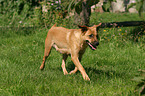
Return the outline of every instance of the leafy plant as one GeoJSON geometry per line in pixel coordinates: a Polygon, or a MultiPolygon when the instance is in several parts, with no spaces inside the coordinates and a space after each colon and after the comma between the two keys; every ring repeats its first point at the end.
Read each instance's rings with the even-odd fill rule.
{"type": "Polygon", "coordinates": [[[133,78],[132,80],[138,82],[138,84],[135,91],[139,93],[139,95],[145,95],[145,70],[140,70],[142,69],[139,70],[140,74],[138,76],[133,78]]]}
{"type": "Polygon", "coordinates": [[[116,0],[105,0],[105,2],[103,2],[103,4],[102,9],[106,12],[110,12],[111,2],[116,2],[116,0]]]}
{"type": "Polygon", "coordinates": [[[143,18],[143,9],[145,8],[143,8],[145,4],[145,0],[136,0],[136,2],[134,3],[129,4],[127,10],[128,10],[133,7],[135,6],[135,7],[139,14],[139,16],[143,18]]]}
{"type": "MultiPolygon", "coordinates": [[[[40,4],[42,8],[42,17],[45,27],[49,26],[50,24],[54,24],[54,23],[58,24],[62,22],[62,20],[64,13],[63,15],[64,10],[62,6],[61,8],[59,1],[54,1],[56,2],[52,1],[48,0],[50,1],[44,1],[40,2],[40,4]]],[[[39,13],[41,14],[40,11],[39,13]]],[[[39,17],[38,15],[37,17],[39,17]]]]}
{"type": "Polygon", "coordinates": [[[34,0],[0,0],[0,9],[1,7],[0,13],[3,14],[11,14],[9,13],[14,14],[12,13],[16,12],[20,15],[22,11],[26,11],[25,14],[30,14],[29,10],[30,11],[32,11],[34,6],[35,6],[39,5],[38,1],[34,0]]]}
{"type": "Polygon", "coordinates": [[[33,11],[35,6],[39,6],[39,4],[37,0],[0,0],[0,13],[2,14],[0,14],[3,18],[3,22],[4,20],[7,24],[5,25],[13,26],[21,24],[18,22],[21,21],[21,22],[28,18],[28,17],[32,16],[34,11],[33,11]],[[7,21],[8,21],[10,22],[6,22],[7,21]]]}
{"type": "MultiPolygon", "coordinates": [[[[79,15],[82,10],[82,3],[85,1],[81,0],[71,0],[70,3],[69,2],[67,9],[69,13],[71,9],[72,10],[75,9],[75,13],[76,11],[79,15]]],[[[87,4],[89,7],[98,3],[100,1],[98,0],[86,0],[87,4]]]]}

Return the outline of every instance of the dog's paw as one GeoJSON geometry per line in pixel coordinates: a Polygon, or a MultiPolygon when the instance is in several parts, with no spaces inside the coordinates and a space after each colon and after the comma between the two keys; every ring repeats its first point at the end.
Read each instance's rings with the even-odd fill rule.
{"type": "Polygon", "coordinates": [[[73,71],[69,72],[70,76],[72,74],[74,74],[78,71],[72,70],[73,71]]]}
{"type": "Polygon", "coordinates": [[[65,73],[64,71],[64,75],[67,75],[68,74],[67,70],[65,73]]]}
{"type": "Polygon", "coordinates": [[[85,80],[90,81],[90,80],[89,76],[88,78],[85,78],[85,80]]]}
{"type": "Polygon", "coordinates": [[[43,70],[44,69],[44,65],[41,65],[40,68],[40,70],[43,70]]]}
{"type": "Polygon", "coordinates": [[[84,80],[90,81],[90,77],[89,79],[88,75],[84,76],[83,75],[84,80]]]}
{"type": "Polygon", "coordinates": [[[63,71],[64,75],[67,75],[68,73],[66,69],[67,68],[63,68],[63,71]]]}
{"type": "Polygon", "coordinates": [[[70,75],[75,73],[72,71],[68,73],[70,74],[70,75]]]}

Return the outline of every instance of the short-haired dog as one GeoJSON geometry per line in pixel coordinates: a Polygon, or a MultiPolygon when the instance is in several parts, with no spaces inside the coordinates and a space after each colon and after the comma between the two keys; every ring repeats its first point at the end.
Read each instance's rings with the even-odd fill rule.
{"type": "Polygon", "coordinates": [[[62,61],[62,68],[64,75],[68,74],[67,69],[66,71],[65,64],[66,60],[69,55],[71,56],[71,59],[75,65],[74,71],[73,69],[69,74],[72,74],[77,72],[78,69],[80,71],[82,75],[85,80],[90,80],[90,79],[84,69],[80,62],[83,55],[88,45],[92,50],[95,50],[98,45],[99,45],[97,29],[101,24],[100,22],[100,24],[92,26],[92,27],[83,26],[79,26],[79,29],[69,29],[62,27],[57,27],[56,24],[53,25],[48,32],[45,42],[45,50],[44,54],[43,61],[40,67],[41,71],[43,68],[44,70],[45,62],[50,53],[52,47],[54,47],[56,50],[57,51],[63,54],[62,61]]]}

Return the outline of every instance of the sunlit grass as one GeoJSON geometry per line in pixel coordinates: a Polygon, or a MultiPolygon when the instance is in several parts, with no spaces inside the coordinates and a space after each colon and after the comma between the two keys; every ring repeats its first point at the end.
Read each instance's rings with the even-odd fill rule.
{"type": "MultiPolygon", "coordinates": [[[[35,29],[31,30],[29,28],[30,34],[25,34],[28,30],[21,29],[20,31],[14,30],[10,30],[6,29],[2,31],[4,33],[0,37],[0,96],[14,96],[27,95],[32,96],[30,95],[37,96],[35,95],[42,96],[72,96],[72,95],[76,96],[80,95],[87,96],[135,96],[134,90],[137,83],[131,80],[131,79],[135,77],[138,70],[141,69],[145,69],[145,52],[144,37],[144,33],[141,35],[140,33],[137,37],[132,34],[134,28],[132,27],[130,28],[113,28],[109,29],[109,28],[99,30],[100,38],[100,44],[97,49],[98,50],[93,51],[88,48],[85,53],[81,62],[91,80],[92,81],[84,81],[79,71],[73,75],[68,75],[64,76],[61,67],[61,62],[62,56],[57,52],[53,49],[49,58],[47,59],[45,69],[42,71],[39,70],[44,52],[44,43],[48,29],[42,28],[35,29]],[[135,39],[138,38],[138,41],[135,39]]],[[[99,20],[103,19],[99,22],[106,22],[109,17],[108,22],[117,20],[113,18],[114,14],[112,15],[107,14],[107,19],[104,15],[98,14],[98,17],[92,15],[92,18],[98,18],[99,20]]],[[[69,72],[75,67],[71,61],[70,56],[67,61],[66,67],[69,72]]],[[[122,15],[122,20],[124,18],[130,18],[133,15],[126,14],[122,15]]],[[[68,22],[62,22],[63,26],[68,22]]],[[[71,24],[64,26],[69,28],[71,24]]],[[[139,18],[135,15],[133,17],[139,18]]],[[[91,25],[93,22],[91,19],[91,25]]],[[[74,26],[71,27],[74,28],[74,26]]]]}

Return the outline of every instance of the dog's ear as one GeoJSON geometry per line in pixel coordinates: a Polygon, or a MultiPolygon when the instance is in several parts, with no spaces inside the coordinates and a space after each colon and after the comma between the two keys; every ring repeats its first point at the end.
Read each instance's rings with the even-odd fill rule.
{"type": "Polygon", "coordinates": [[[56,27],[56,24],[55,24],[51,27],[56,27]]]}
{"type": "Polygon", "coordinates": [[[82,32],[86,32],[88,29],[88,27],[84,25],[85,26],[78,25],[79,28],[81,28],[82,32]]]}
{"type": "Polygon", "coordinates": [[[99,25],[94,25],[94,27],[97,27],[101,26],[102,23],[97,24],[99,25]]]}

